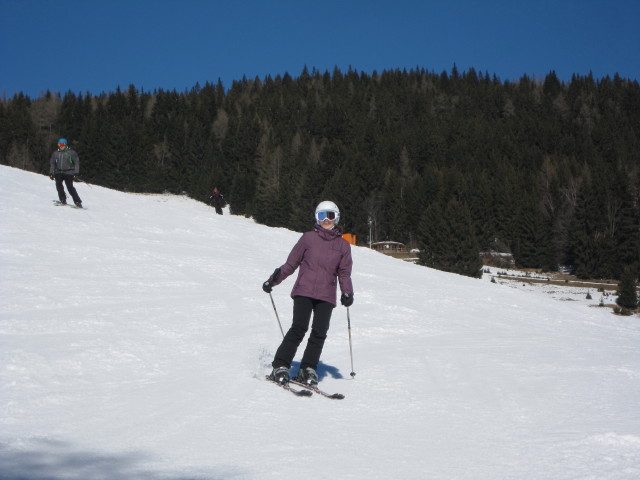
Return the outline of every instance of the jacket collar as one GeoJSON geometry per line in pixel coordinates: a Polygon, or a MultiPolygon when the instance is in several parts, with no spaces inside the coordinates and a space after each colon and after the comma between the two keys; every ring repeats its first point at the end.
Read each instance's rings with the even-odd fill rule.
{"type": "Polygon", "coordinates": [[[323,239],[328,240],[341,236],[341,232],[340,229],[334,226],[334,228],[330,230],[325,229],[320,225],[316,223],[314,227],[314,228],[323,239]]]}

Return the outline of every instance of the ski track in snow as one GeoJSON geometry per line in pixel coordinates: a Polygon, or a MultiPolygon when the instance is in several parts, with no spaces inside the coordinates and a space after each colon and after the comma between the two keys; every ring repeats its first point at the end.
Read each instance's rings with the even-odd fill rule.
{"type": "MultiPolygon", "coordinates": [[[[0,165],[0,281],[0,480],[17,479],[284,479],[304,477],[312,479],[585,479],[628,480],[640,478],[640,322],[637,316],[619,318],[570,292],[552,295],[449,274],[406,263],[360,247],[353,248],[355,304],[350,308],[355,376],[352,380],[345,308],[336,307],[319,371],[323,390],[346,394],[346,399],[297,398],[263,380],[281,336],[269,298],[259,286],[285,259],[300,233],[262,226],[242,216],[216,215],[212,208],[183,196],[127,194],[84,184],[76,186],[88,210],[51,207],[56,189],[47,177],[0,165]]],[[[273,295],[284,329],[290,324],[292,276],[274,290],[273,295]]]]}

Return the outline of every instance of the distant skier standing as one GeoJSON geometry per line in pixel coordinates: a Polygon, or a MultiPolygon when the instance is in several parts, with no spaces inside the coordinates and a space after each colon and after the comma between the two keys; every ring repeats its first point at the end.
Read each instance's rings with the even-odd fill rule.
{"type": "Polygon", "coordinates": [[[224,205],[224,197],[216,186],[213,191],[209,199],[209,204],[214,206],[217,214],[222,215],[223,213],[222,208],[224,205]]]}
{"type": "Polygon", "coordinates": [[[314,230],[304,233],[293,248],[284,264],[275,271],[263,285],[263,290],[268,293],[300,267],[291,295],[293,299],[293,317],[292,324],[276,352],[272,365],[273,369],[270,377],[280,383],[288,383],[290,379],[289,371],[294,356],[308,329],[312,313],[313,317],[312,327],[296,380],[311,385],[318,384],[317,368],[327,334],[333,309],[336,305],[336,294],[338,282],[342,293],[340,302],[346,307],[352,306],[354,295],[351,278],[352,264],[350,244],[341,237],[341,232],[337,227],[340,217],[339,209],[333,202],[323,201],[317,207],[315,213],[316,223],[314,230]]]}
{"type": "Polygon", "coordinates": [[[79,174],[80,163],[78,155],[75,151],[68,146],[66,139],[62,138],[58,140],[58,150],[53,152],[50,159],[50,178],[55,181],[59,199],[62,204],[66,204],[66,196],[63,184],[64,183],[76,206],[82,207],[82,202],[73,184],[79,174]]]}

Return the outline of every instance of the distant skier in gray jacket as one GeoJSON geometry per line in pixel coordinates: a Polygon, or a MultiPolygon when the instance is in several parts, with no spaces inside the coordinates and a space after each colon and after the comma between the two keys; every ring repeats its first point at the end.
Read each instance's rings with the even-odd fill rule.
{"type": "Polygon", "coordinates": [[[66,196],[63,184],[64,183],[76,206],[82,207],[82,202],[73,184],[73,182],[79,174],[80,163],[78,155],[75,151],[68,146],[66,139],[62,138],[58,142],[58,150],[53,152],[50,161],[50,178],[55,181],[59,199],[62,204],[66,204],[66,196]]]}

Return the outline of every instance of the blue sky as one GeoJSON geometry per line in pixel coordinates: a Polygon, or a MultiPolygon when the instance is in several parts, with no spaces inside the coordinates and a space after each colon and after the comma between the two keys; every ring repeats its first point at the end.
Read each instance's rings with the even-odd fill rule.
{"type": "Polygon", "coordinates": [[[367,72],[419,67],[434,72],[450,71],[455,63],[460,72],[471,68],[513,81],[525,74],[543,79],[552,69],[563,80],[569,81],[573,73],[598,77],[618,75],[640,81],[640,4],[637,0],[541,0],[535,1],[503,0],[414,0],[408,1],[318,0],[127,0],[92,1],[86,0],[0,0],[0,97],[22,92],[36,99],[45,91],[101,94],[134,85],[140,90],[151,91],[158,89],[185,91],[200,83],[222,81],[227,89],[235,79],[283,75],[298,76],[305,65],[320,72],[349,69],[367,72]]]}

